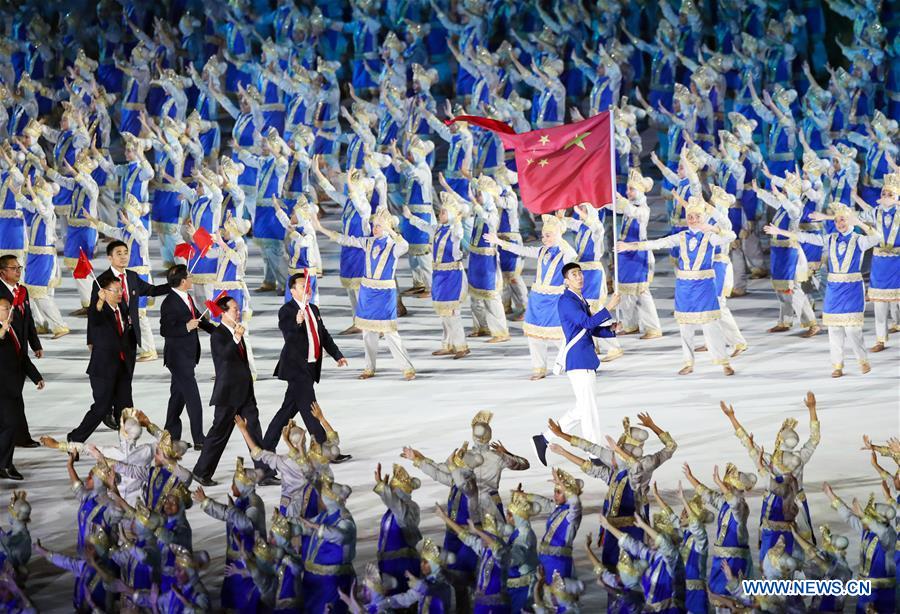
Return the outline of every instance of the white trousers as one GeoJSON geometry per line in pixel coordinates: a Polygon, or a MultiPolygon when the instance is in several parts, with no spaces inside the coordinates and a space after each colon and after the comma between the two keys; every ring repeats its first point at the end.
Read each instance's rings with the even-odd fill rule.
{"type": "Polygon", "coordinates": [[[720,323],[725,345],[729,347],[733,347],[737,345],[742,345],[746,346],[746,341],[741,332],[730,310],[727,306],[727,299],[724,297],[719,297],[718,301],[719,303],[721,316],[720,323]]]}
{"type": "Polygon", "coordinates": [[[346,290],[349,299],[351,310],[352,315],[356,315],[355,314],[357,308],[358,300],[358,289],[347,288],[346,290]]]}
{"type": "Polygon", "coordinates": [[[900,310],[900,303],[896,302],[873,301],[875,320],[875,324],[876,340],[882,343],[886,343],[888,339],[888,324],[889,316],[893,311],[895,319],[897,319],[897,311],[900,310]]]}
{"type": "Polygon", "coordinates": [[[414,287],[431,288],[431,283],[433,266],[433,262],[431,254],[426,254],[422,255],[409,255],[410,270],[414,287]]]}
{"type": "Polygon", "coordinates": [[[749,274],[747,263],[743,248],[743,241],[734,243],[738,247],[732,247],[730,253],[730,257],[733,273],[733,288],[737,290],[746,290],[749,274]]]}
{"type": "Polygon", "coordinates": [[[212,300],[215,296],[214,288],[213,284],[195,284],[193,287],[193,294],[196,307],[200,309],[200,314],[206,309],[205,302],[208,300],[212,300]]]}
{"type": "Polygon", "coordinates": [[[779,302],[779,323],[788,326],[792,326],[793,316],[796,316],[799,321],[801,327],[809,327],[816,324],[816,318],[812,306],[808,297],[801,287],[801,283],[792,282],[791,293],[775,292],[779,302]]]}
{"type": "Polygon", "coordinates": [[[248,365],[252,376],[256,379],[257,373],[255,363],[255,359],[251,343],[250,335],[248,330],[246,330],[242,338],[245,344],[245,348],[247,353],[248,365]]]}
{"type": "Polygon", "coordinates": [[[471,308],[473,320],[473,328],[478,332],[488,332],[493,337],[509,335],[508,326],[504,309],[500,297],[488,298],[489,299],[471,297],[471,308]]]}
{"type": "Polygon", "coordinates": [[[757,223],[751,223],[748,228],[748,235],[741,240],[741,246],[743,254],[751,268],[756,269],[765,269],[765,261],[760,242],[758,226],[757,223]]]}
{"type": "Polygon", "coordinates": [[[661,331],[661,324],[657,312],[654,300],[648,288],[638,295],[621,295],[621,299],[619,311],[622,324],[626,330],[642,329],[645,333],[653,331],[661,331]]]}
{"type": "Polygon", "coordinates": [[[867,351],[864,345],[862,327],[858,326],[829,326],[828,331],[830,354],[833,369],[843,369],[844,342],[848,341],[857,360],[861,364],[868,363],[867,351]]]}
{"type": "Polygon", "coordinates": [[[148,315],[146,309],[139,309],[139,323],[142,343],[139,349],[141,353],[147,353],[149,352],[156,353],[156,347],[155,340],[148,315]]]}
{"type": "Polygon", "coordinates": [[[504,284],[502,297],[503,306],[510,306],[512,311],[524,311],[527,306],[527,287],[523,279],[521,274],[504,274],[504,284]]]}
{"type": "MultiPolygon", "coordinates": [[[[398,332],[384,332],[384,339],[388,345],[390,352],[394,359],[401,363],[402,367],[404,373],[414,372],[414,368],[404,347],[400,336],[398,332]]],[[[376,362],[379,346],[379,333],[372,331],[363,331],[363,337],[365,360],[365,371],[371,373],[375,373],[376,369],[376,362]]]]}
{"type": "MultiPolygon", "coordinates": [[[[561,341],[559,340],[550,340],[531,337],[527,337],[529,352],[534,373],[546,373],[548,368],[549,360],[548,355],[551,345],[558,351],[561,341]]],[[[555,352],[552,357],[555,361],[556,354],[555,352]]]]}
{"type": "MultiPolygon", "coordinates": [[[[572,387],[575,398],[575,404],[558,419],[559,427],[565,432],[572,433],[575,427],[580,425],[583,438],[594,443],[603,444],[595,390],[596,372],[592,370],[580,369],[566,372],[572,387]]],[[[545,439],[552,440],[553,434],[548,429],[544,434],[545,439]]]]}
{"type": "Polygon", "coordinates": [[[448,349],[457,352],[467,350],[467,345],[464,328],[461,317],[457,310],[451,316],[440,316],[442,327],[442,349],[448,349]]]}
{"type": "Polygon", "coordinates": [[[37,299],[32,299],[31,304],[34,318],[37,325],[46,327],[52,332],[56,332],[67,327],[55,302],[53,295],[55,289],[48,289],[48,295],[37,299]]]}
{"type": "Polygon", "coordinates": [[[724,338],[719,319],[701,324],[679,324],[681,337],[683,356],[686,365],[694,365],[694,337],[698,328],[702,329],[705,343],[715,365],[728,365],[728,358],[724,338]]]}
{"type": "Polygon", "coordinates": [[[81,304],[85,308],[89,306],[92,286],[95,283],[93,277],[89,276],[83,279],[76,279],[75,281],[81,304]]]}

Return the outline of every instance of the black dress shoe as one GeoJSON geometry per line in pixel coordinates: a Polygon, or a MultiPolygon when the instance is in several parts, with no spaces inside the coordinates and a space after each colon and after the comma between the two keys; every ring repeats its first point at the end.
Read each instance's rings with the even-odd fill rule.
{"type": "Polygon", "coordinates": [[[27,442],[22,444],[17,445],[16,447],[25,448],[36,448],[41,447],[41,444],[37,441],[36,441],[32,439],[27,442]]]}
{"type": "Polygon", "coordinates": [[[543,465],[547,467],[546,456],[546,451],[548,446],[548,442],[546,438],[541,434],[532,437],[538,458],[543,465]]]}
{"type": "Polygon", "coordinates": [[[330,464],[340,464],[352,459],[352,455],[346,454],[339,454],[336,458],[331,461],[330,464]]]}
{"type": "Polygon", "coordinates": [[[6,475],[5,477],[12,480],[21,481],[25,479],[17,470],[14,466],[9,466],[4,470],[6,475]]]}
{"type": "Polygon", "coordinates": [[[194,481],[204,487],[210,487],[218,485],[218,482],[214,481],[211,477],[199,476],[192,474],[194,481]]]}
{"type": "Polygon", "coordinates": [[[278,477],[274,476],[267,476],[258,482],[258,486],[274,486],[281,485],[281,481],[278,477]]]}
{"type": "Polygon", "coordinates": [[[112,430],[118,431],[119,425],[116,420],[114,414],[110,413],[105,416],[102,420],[103,424],[112,430]]]}

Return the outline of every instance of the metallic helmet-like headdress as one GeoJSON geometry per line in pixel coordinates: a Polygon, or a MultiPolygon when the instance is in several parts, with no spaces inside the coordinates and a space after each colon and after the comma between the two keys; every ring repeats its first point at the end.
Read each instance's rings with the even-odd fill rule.
{"type": "Polygon", "coordinates": [[[395,463],[393,469],[390,481],[390,487],[401,490],[407,494],[411,494],[413,490],[418,489],[421,485],[421,481],[417,478],[411,477],[403,466],[395,463]]]}

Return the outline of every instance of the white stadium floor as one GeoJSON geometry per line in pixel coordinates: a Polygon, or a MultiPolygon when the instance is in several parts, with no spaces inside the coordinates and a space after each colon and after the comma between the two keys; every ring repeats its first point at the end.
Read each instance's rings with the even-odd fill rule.
{"type": "MultiPolygon", "coordinates": [[[[734,404],[739,420],[770,450],[783,418],[797,417],[802,441],[808,433],[804,395],[810,389],[817,395],[823,440],[804,475],[815,525],[828,522],[841,534],[849,531],[827,504],[820,485],[827,480],[848,503],[855,496],[864,503],[870,492],[882,493],[866,452],[860,450],[863,432],[879,442],[900,432],[900,388],[898,351],[900,335],[893,336],[888,351],[871,355],[872,372],[862,377],[854,360],[848,356],[845,378],[832,380],[826,332],[810,340],[798,338],[799,331],[772,336],[764,331],[775,323],[777,305],[768,280],[751,281],[749,296],[729,302],[751,348],[732,363],[737,375],[725,378],[706,354],[699,354],[693,376],[676,376],[682,364],[677,328],[672,317],[673,276],[666,258],[658,258],[658,273],[653,289],[666,335],[661,339],[640,342],[635,335],[622,338],[626,356],[602,368],[596,387],[604,432],[618,438],[622,418],[646,411],[677,440],[679,451],[656,474],[663,496],[673,503],[682,463],[689,462],[698,477],[710,484],[713,465],[733,461],[746,471],[753,466],[718,407],[722,399],[734,404]]],[[[410,316],[399,321],[401,334],[419,374],[415,381],[406,382],[384,347],[375,379],[357,381],[363,362],[360,336],[336,338],[351,367],[339,370],[329,359],[316,394],[353,461],[335,467],[336,480],[354,488],[348,504],[358,526],[357,570],[374,558],[381,504],[372,491],[374,466],[402,462],[424,482],[414,496],[422,508],[422,532],[438,540],[444,528],[433,512],[435,502],[445,502],[447,491],[398,458],[402,445],[411,445],[440,461],[470,435],[469,420],[480,408],[494,411],[494,437],[532,462],[531,470],[503,477],[503,497],[521,481],[528,491],[550,494],[549,470],[538,464],[529,438],[573,401],[565,376],[531,383],[529,358],[520,323],[511,324],[513,341],[495,346],[473,339],[471,355],[461,361],[430,356],[439,347],[440,324],[428,301],[407,299],[410,316]]],[[[63,437],[92,403],[86,372],[85,320],[66,317],[73,333],[57,341],[44,337],[45,357],[35,362],[48,382],[43,392],[26,385],[27,412],[33,436],[63,437]]],[[[0,482],[4,500],[14,488],[26,488],[34,507],[31,535],[52,550],[74,553],[76,502],[70,493],[63,454],[45,449],[18,449],[15,462],[26,482],[0,482]]],[[[263,429],[280,405],[286,385],[271,376],[282,343],[275,320],[282,296],[253,294],[252,341],[260,374],[255,387],[263,429]]],[[[72,578],[34,556],[27,588],[41,612],[70,612],[72,578]]],[[[598,611],[606,596],[594,581],[584,550],[584,536],[599,527],[595,514],[607,489],[601,482],[585,477],[585,515],[576,543],[577,567],[588,588],[582,602],[588,611],[598,611]]],[[[161,360],[137,365],[134,381],[134,403],[161,426],[164,421],[170,378],[161,360]]],[[[202,576],[217,604],[225,547],[224,526],[196,508],[189,511],[196,549],[209,550],[213,562],[202,576]]],[[[337,276],[337,248],[321,239],[327,275],[321,282],[322,313],[331,332],[338,332],[350,324],[352,315],[337,276]]],[[[235,431],[215,476],[221,485],[206,490],[209,495],[223,501],[236,455],[248,455],[239,434],[235,431]]],[[[206,340],[197,374],[202,398],[208,400],[212,387],[212,364],[206,340]]],[[[77,295],[67,272],[57,298],[64,314],[77,308],[77,295]]],[[[258,248],[251,246],[248,286],[258,286],[262,273],[258,248]]],[[[751,495],[751,531],[753,544],[764,482],[751,495]]],[[[278,486],[259,489],[268,509],[278,501],[278,486]]],[[[116,435],[102,426],[92,441],[113,445],[116,435]]],[[[163,342],[158,333],[158,310],[150,310],[160,356],[163,342]]],[[[868,347],[874,342],[870,304],[865,335],[868,347]]],[[[405,262],[398,281],[401,289],[411,285],[405,262]]],[[[858,535],[851,535],[850,561],[856,564],[858,535]]],[[[84,459],[76,466],[82,477],[88,473],[90,462],[84,459]]],[[[198,453],[191,451],[183,463],[192,469],[198,453]]],[[[539,538],[543,530],[543,517],[533,522],[539,538]]],[[[98,254],[94,266],[101,271],[106,258],[98,254]]],[[[211,424],[212,408],[205,409],[205,428],[211,424]]],[[[559,465],[577,473],[577,469],[558,457],[559,465]]],[[[658,450],[658,442],[649,441],[647,451],[658,450]]],[[[530,283],[534,267],[528,266],[525,279],[530,283]]],[[[333,208],[325,224],[334,227],[333,208]]],[[[651,235],[663,233],[656,223],[651,235]]]]}

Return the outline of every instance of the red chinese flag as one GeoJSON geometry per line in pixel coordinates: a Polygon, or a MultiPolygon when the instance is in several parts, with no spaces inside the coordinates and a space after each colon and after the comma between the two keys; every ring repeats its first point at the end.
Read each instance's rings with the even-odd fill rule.
{"type": "Polygon", "coordinates": [[[208,231],[202,227],[198,227],[192,237],[194,243],[200,250],[200,254],[207,252],[213,244],[212,238],[208,231]]]}
{"type": "Polygon", "coordinates": [[[304,269],[305,280],[304,295],[307,301],[309,301],[311,297],[310,296],[311,282],[309,269],[304,269]]]}
{"type": "Polygon", "coordinates": [[[454,118],[497,132],[506,149],[514,149],[521,197],[526,208],[533,213],[542,214],[588,202],[598,208],[614,203],[615,185],[615,161],[612,116],[608,111],[579,122],[518,134],[512,133],[508,126],[495,120],[469,116],[454,118]]]}
{"type": "Polygon", "coordinates": [[[83,250],[84,249],[79,249],[79,257],[73,272],[73,277],[76,279],[84,279],[91,275],[93,271],[92,265],[90,261],[83,250]]]}
{"type": "Polygon", "coordinates": [[[192,257],[194,253],[194,249],[190,244],[185,242],[177,245],[174,250],[174,256],[188,260],[192,257]]]}
{"type": "Polygon", "coordinates": [[[18,308],[24,306],[25,302],[26,291],[23,286],[17,286],[15,289],[12,305],[13,308],[18,308]]]}
{"type": "Polygon", "coordinates": [[[205,301],[205,305],[209,312],[213,317],[218,318],[223,314],[223,310],[217,305],[217,301],[227,294],[226,290],[222,290],[214,299],[205,301]]]}

